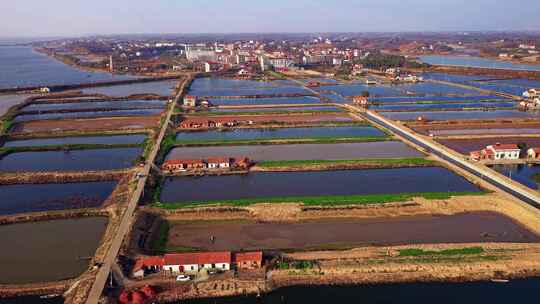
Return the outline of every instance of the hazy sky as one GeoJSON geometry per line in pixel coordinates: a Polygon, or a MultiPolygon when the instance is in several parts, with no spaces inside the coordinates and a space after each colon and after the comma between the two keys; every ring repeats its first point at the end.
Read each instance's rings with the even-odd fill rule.
{"type": "Polygon", "coordinates": [[[429,30],[433,31],[474,30],[540,30],[540,0],[387,0],[271,0],[267,1],[253,0],[0,0],[0,36],[42,36],[133,33],[189,33],[228,32],[352,32],[375,31],[408,31],[429,30]]]}

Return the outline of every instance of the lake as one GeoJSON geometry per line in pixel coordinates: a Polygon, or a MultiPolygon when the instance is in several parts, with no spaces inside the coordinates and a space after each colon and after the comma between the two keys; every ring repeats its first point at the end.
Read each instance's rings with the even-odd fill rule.
{"type": "Polygon", "coordinates": [[[108,218],[104,217],[88,217],[83,218],[23,223],[0,226],[0,235],[2,235],[2,250],[0,250],[0,263],[2,267],[2,276],[0,276],[0,284],[13,284],[55,281],[73,278],[78,276],[89,267],[87,257],[93,257],[107,226],[108,218]]]}
{"type": "Polygon", "coordinates": [[[292,160],[348,160],[364,158],[389,158],[412,157],[423,157],[423,154],[401,142],[395,141],[386,141],[382,142],[345,143],[327,144],[295,144],[273,145],[247,145],[204,147],[179,147],[175,148],[167,155],[167,159],[194,159],[221,156],[229,156],[234,157],[245,156],[255,161],[292,160]]]}
{"type": "Polygon", "coordinates": [[[36,86],[44,86],[74,84],[93,82],[98,82],[119,80],[132,79],[135,77],[120,75],[113,75],[109,73],[84,71],[62,63],[46,55],[37,52],[28,46],[11,46],[7,47],[0,47],[0,65],[2,68],[2,73],[0,73],[0,88],[6,88],[36,86]]]}
{"type": "Polygon", "coordinates": [[[295,138],[326,138],[345,137],[349,138],[356,137],[386,137],[386,134],[378,129],[371,126],[342,126],[338,127],[316,127],[294,128],[258,129],[234,129],[230,131],[185,132],[177,133],[176,140],[181,141],[228,140],[243,140],[266,139],[295,138]]]}
{"type": "Polygon", "coordinates": [[[424,62],[432,65],[453,66],[474,67],[479,68],[500,69],[513,70],[519,70],[540,71],[540,65],[519,64],[511,62],[478,57],[468,56],[446,56],[429,55],[425,56],[419,56],[420,60],[424,62]]]}
{"type": "Polygon", "coordinates": [[[84,150],[46,151],[17,152],[9,154],[0,159],[0,172],[32,172],[55,171],[84,171],[107,170],[124,169],[134,166],[136,158],[143,153],[143,148],[137,147],[132,148],[91,149],[84,150]]]}
{"type": "Polygon", "coordinates": [[[424,192],[480,192],[481,190],[462,177],[444,168],[438,167],[422,167],[418,168],[379,169],[359,170],[327,171],[307,172],[253,172],[246,175],[191,177],[181,177],[167,178],[164,183],[160,200],[165,203],[203,201],[248,199],[257,198],[326,196],[411,193],[424,192]]]}
{"type": "Polygon", "coordinates": [[[0,203],[0,215],[7,215],[21,213],[71,209],[92,208],[99,207],[110,195],[118,183],[114,181],[105,181],[103,182],[89,182],[58,184],[28,184],[6,185],[0,185],[0,189],[3,199],[0,203]]]}

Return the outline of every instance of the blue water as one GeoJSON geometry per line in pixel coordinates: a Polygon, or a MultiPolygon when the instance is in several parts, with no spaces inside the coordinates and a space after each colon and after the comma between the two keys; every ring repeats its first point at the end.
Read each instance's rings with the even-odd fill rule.
{"type": "Polygon", "coordinates": [[[0,47],[0,65],[1,69],[0,78],[0,88],[24,87],[29,86],[42,86],[72,84],[118,80],[132,79],[135,77],[127,76],[114,76],[108,73],[88,72],[71,67],[40,53],[33,51],[32,47],[20,46],[15,46],[11,47],[0,47]]]}
{"type": "Polygon", "coordinates": [[[216,78],[199,78],[193,81],[188,94],[198,96],[241,96],[267,94],[311,94],[311,92],[297,85],[293,82],[285,80],[280,80],[269,82],[245,80],[239,80],[216,78]]]}
{"type": "Polygon", "coordinates": [[[400,90],[408,92],[412,92],[416,94],[423,95],[448,95],[452,94],[457,95],[467,95],[465,94],[473,95],[477,95],[478,91],[461,88],[444,84],[435,83],[427,82],[411,84],[402,84],[397,86],[400,90]]]}
{"type": "Polygon", "coordinates": [[[485,119],[512,118],[533,118],[537,119],[540,118],[540,112],[526,112],[515,110],[505,110],[485,111],[478,110],[474,111],[450,111],[428,112],[423,112],[419,111],[415,112],[380,112],[380,114],[394,120],[415,120],[419,115],[429,120],[452,120],[485,119]]]}
{"type": "Polygon", "coordinates": [[[394,104],[374,105],[370,106],[370,109],[382,111],[386,110],[423,111],[434,109],[450,109],[473,108],[492,108],[496,107],[501,108],[513,108],[517,106],[516,102],[481,102],[479,103],[451,103],[443,104],[445,103],[425,104],[394,104]]]}
{"type": "Polygon", "coordinates": [[[345,126],[341,127],[318,127],[296,128],[259,129],[238,129],[230,131],[187,132],[181,132],[177,134],[176,139],[180,141],[185,140],[242,140],[265,139],[294,138],[308,138],[341,137],[345,138],[350,137],[385,137],[385,133],[371,126],[345,126]]]}
{"type": "Polygon", "coordinates": [[[478,96],[433,96],[411,97],[413,96],[405,97],[390,97],[370,98],[370,101],[383,103],[406,102],[429,101],[440,101],[441,103],[453,101],[469,102],[480,101],[486,101],[499,100],[501,101],[508,100],[503,97],[499,96],[480,95],[478,96]]]}
{"type": "Polygon", "coordinates": [[[78,150],[56,151],[43,151],[21,152],[12,153],[0,158],[0,172],[31,172],[54,171],[85,171],[122,169],[132,167],[136,159],[142,153],[143,149],[138,147],[133,148],[122,148],[100,149],[78,150]]]}
{"type": "Polygon", "coordinates": [[[287,197],[294,196],[300,197],[311,196],[344,195],[361,195],[391,193],[445,192],[464,191],[478,192],[482,191],[462,177],[444,168],[436,167],[429,167],[425,168],[408,168],[308,172],[265,172],[251,173],[246,176],[207,176],[199,178],[185,177],[166,179],[161,194],[161,201],[165,203],[222,200],[230,200],[256,198],[287,197]]]}
{"type": "Polygon", "coordinates": [[[111,101],[89,102],[61,103],[37,103],[31,104],[21,109],[21,111],[35,111],[58,110],[73,110],[96,109],[107,109],[111,108],[118,109],[149,108],[164,108],[166,104],[166,101],[156,100],[129,100],[125,101],[111,101]]]}
{"type": "Polygon", "coordinates": [[[178,81],[173,80],[169,81],[151,82],[144,83],[140,83],[125,85],[112,86],[92,88],[84,89],[82,93],[89,94],[103,94],[108,96],[121,97],[133,95],[138,94],[155,94],[163,96],[170,96],[173,92],[175,86],[177,85],[178,81]]]}
{"type": "Polygon", "coordinates": [[[106,181],[102,182],[91,182],[56,184],[30,184],[8,185],[1,185],[0,189],[3,198],[0,202],[0,215],[5,215],[30,212],[34,212],[69,209],[92,208],[102,205],[112,192],[116,186],[117,182],[113,181],[106,181]]]}
{"type": "Polygon", "coordinates": [[[228,99],[208,99],[212,105],[269,105],[292,104],[303,104],[320,103],[320,99],[316,97],[304,96],[299,97],[289,98],[250,98],[228,99]]]}
{"type": "Polygon", "coordinates": [[[118,116],[121,117],[144,116],[149,115],[157,115],[161,113],[164,109],[139,109],[135,110],[124,110],[102,111],[79,112],[61,113],[35,114],[21,115],[15,116],[14,122],[23,122],[39,120],[53,120],[62,119],[85,118],[112,117],[118,116]]]}
{"type": "Polygon", "coordinates": [[[427,56],[419,56],[420,60],[426,63],[434,65],[453,66],[476,67],[481,68],[500,69],[515,70],[519,70],[540,71],[540,65],[536,65],[518,64],[510,62],[496,60],[477,57],[467,56],[442,56],[431,55],[427,56]]]}
{"type": "Polygon", "coordinates": [[[504,175],[509,177],[518,182],[532,189],[540,189],[539,183],[532,179],[533,175],[540,175],[540,166],[538,165],[533,166],[523,165],[494,165],[493,169],[504,175]]]}
{"type": "Polygon", "coordinates": [[[233,112],[272,112],[295,111],[333,111],[340,112],[344,109],[333,106],[308,106],[306,107],[290,107],[268,108],[242,108],[238,109],[238,108],[234,109],[214,108],[211,109],[210,112],[220,113],[233,112]]]}
{"type": "Polygon", "coordinates": [[[354,84],[350,85],[343,85],[323,86],[315,89],[321,92],[334,92],[341,95],[346,97],[355,96],[361,95],[363,91],[368,91],[372,97],[385,96],[401,96],[405,94],[396,88],[388,86],[370,86],[362,84],[354,84]]]}
{"type": "Polygon", "coordinates": [[[131,135],[123,135],[101,136],[92,136],[70,137],[49,138],[45,138],[21,140],[7,141],[3,147],[34,147],[56,145],[65,145],[88,144],[142,144],[146,137],[146,135],[140,134],[135,134],[131,135]]]}
{"type": "Polygon", "coordinates": [[[320,93],[320,96],[328,98],[330,102],[339,103],[349,103],[349,101],[341,96],[333,93],[320,93]]]}

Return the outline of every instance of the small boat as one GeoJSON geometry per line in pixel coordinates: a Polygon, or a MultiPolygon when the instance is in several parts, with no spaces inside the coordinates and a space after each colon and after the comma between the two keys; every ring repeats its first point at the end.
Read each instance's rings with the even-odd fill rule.
{"type": "Polygon", "coordinates": [[[40,299],[49,299],[59,297],[61,296],[58,294],[50,294],[48,295],[42,295],[41,294],[40,299]]]}
{"type": "Polygon", "coordinates": [[[490,281],[494,283],[507,283],[510,281],[507,279],[491,279],[490,281]]]}

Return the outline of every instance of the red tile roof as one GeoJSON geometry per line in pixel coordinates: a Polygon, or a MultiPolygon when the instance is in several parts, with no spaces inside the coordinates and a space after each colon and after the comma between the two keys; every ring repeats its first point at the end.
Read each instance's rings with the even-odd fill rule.
{"type": "Polygon", "coordinates": [[[163,259],[165,265],[198,265],[207,264],[226,263],[231,264],[231,252],[206,252],[204,253],[192,253],[170,254],[166,254],[163,259]]]}
{"type": "Polygon", "coordinates": [[[143,267],[158,266],[162,267],[164,264],[164,260],[162,257],[156,256],[154,257],[146,257],[137,259],[135,264],[134,267],[134,271],[137,271],[143,268],[143,267]]]}
{"type": "Polygon", "coordinates": [[[207,157],[207,162],[210,163],[219,163],[217,164],[224,163],[228,163],[230,162],[230,158],[222,157],[209,157],[208,159],[207,157]]]}
{"type": "Polygon", "coordinates": [[[234,253],[233,259],[234,263],[251,262],[262,262],[263,253],[260,251],[256,252],[234,253]]]}
{"type": "Polygon", "coordinates": [[[520,148],[515,144],[495,144],[497,145],[492,145],[493,149],[496,150],[515,150],[520,148]]]}

